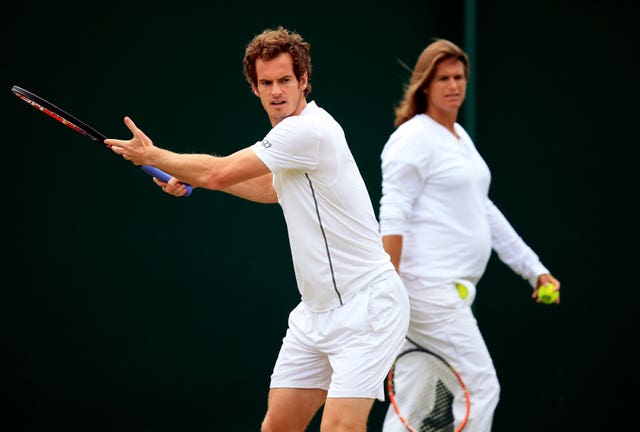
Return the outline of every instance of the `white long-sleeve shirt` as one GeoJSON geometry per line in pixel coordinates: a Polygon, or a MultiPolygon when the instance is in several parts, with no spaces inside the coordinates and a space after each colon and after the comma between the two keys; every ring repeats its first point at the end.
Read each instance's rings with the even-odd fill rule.
{"type": "Polygon", "coordinates": [[[382,152],[382,197],[380,203],[380,229],[382,235],[403,235],[400,271],[404,276],[418,278],[435,285],[464,278],[477,285],[485,270],[493,248],[498,257],[514,271],[535,286],[538,275],[549,272],[488,197],[491,175],[488,167],[476,149],[470,137],[459,124],[453,125],[459,138],[425,114],[419,114],[398,127],[390,137],[382,152]]]}

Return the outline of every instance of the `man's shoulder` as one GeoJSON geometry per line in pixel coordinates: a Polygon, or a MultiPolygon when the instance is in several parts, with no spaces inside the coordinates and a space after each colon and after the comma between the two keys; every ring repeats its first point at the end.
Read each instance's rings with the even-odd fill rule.
{"type": "Polygon", "coordinates": [[[325,110],[317,105],[314,101],[310,101],[300,115],[292,116],[288,117],[281,122],[283,127],[295,128],[296,132],[305,134],[310,133],[317,135],[326,135],[336,128],[341,128],[338,122],[325,110]]]}

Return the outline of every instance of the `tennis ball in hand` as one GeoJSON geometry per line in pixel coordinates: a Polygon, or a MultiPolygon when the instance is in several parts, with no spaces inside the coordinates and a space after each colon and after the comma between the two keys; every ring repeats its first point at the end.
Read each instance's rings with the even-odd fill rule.
{"type": "Polygon", "coordinates": [[[555,291],[553,283],[548,283],[539,287],[537,294],[539,301],[546,304],[551,304],[555,302],[559,295],[559,291],[555,291]]]}

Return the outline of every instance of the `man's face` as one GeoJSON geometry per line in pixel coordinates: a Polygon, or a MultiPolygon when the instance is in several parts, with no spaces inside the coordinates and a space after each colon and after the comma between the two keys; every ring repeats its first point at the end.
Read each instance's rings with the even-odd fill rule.
{"type": "Polygon", "coordinates": [[[295,75],[293,69],[293,59],[289,53],[282,53],[273,59],[267,61],[260,59],[256,60],[257,85],[253,87],[253,91],[261,100],[262,105],[268,116],[273,127],[286,117],[299,114],[306,105],[304,90],[307,85],[307,77],[305,73],[299,82],[295,75]]]}

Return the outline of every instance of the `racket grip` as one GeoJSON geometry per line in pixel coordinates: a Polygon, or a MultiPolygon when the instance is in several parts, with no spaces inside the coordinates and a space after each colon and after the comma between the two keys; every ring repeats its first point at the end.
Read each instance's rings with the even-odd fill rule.
{"type": "MultiPolygon", "coordinates": [[[[170,175],[156,168],[151,166],[144,165],[140,167],[143,171],[152,176],[163,182],[167,182],[171,177],[170,175]]],[[[192,186],[188,184],[184,183],[187,189],[187,192],[185,196],[189,196],[192,191],[192,186]]]]}

